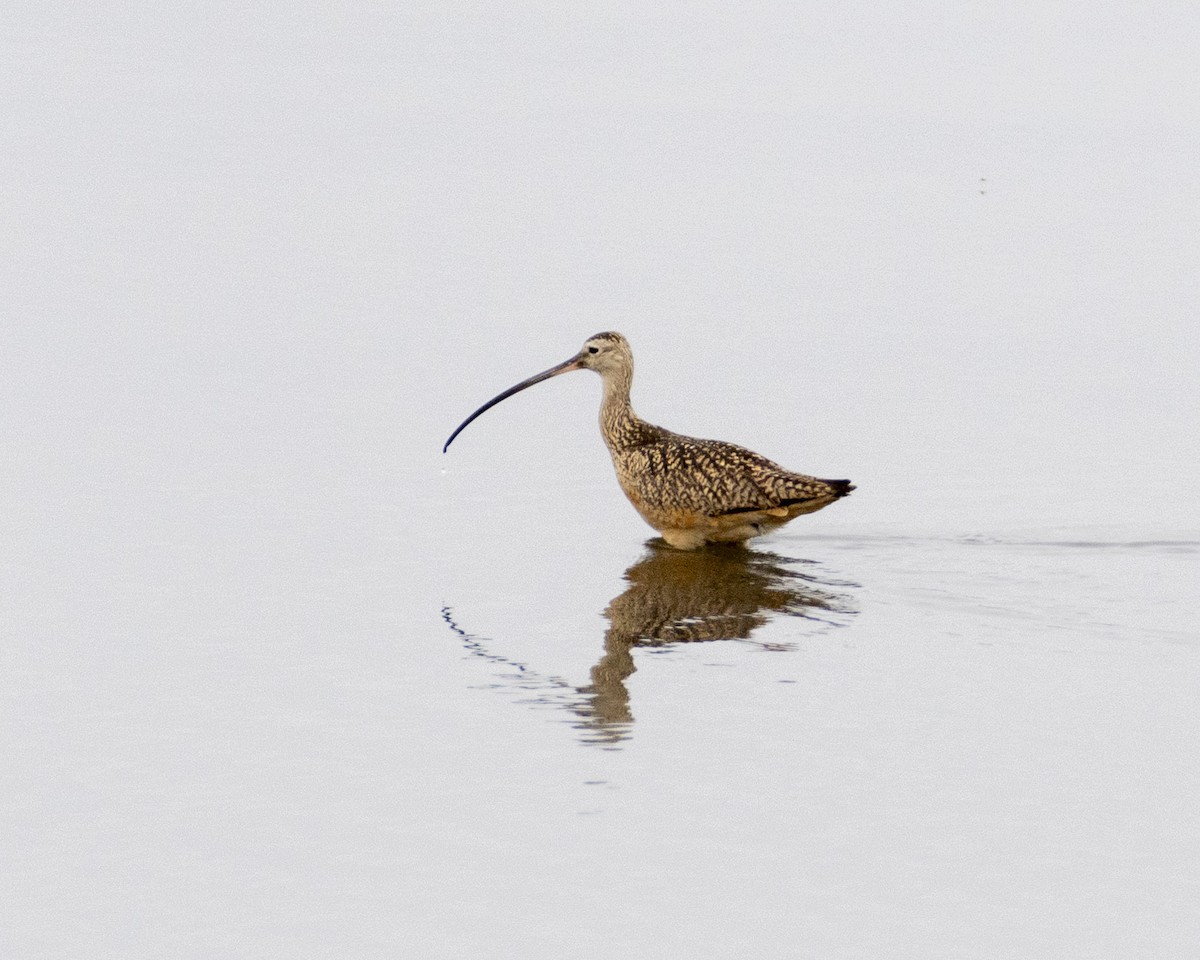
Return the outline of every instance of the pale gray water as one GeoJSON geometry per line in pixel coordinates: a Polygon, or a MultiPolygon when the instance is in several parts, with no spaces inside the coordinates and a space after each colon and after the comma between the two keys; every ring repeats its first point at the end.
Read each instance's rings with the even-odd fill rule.
{"type": "Polygon", "coordinates": [[[0,955],[7,957],[641,957],[1185,958],[1200,948],[1200,600],[1200,491],[1196,12],[1084,5],[896,8],[554,6],[438,4],[385,7],[18,5],[4,34],[3,289],[0,643],[0,955]],[[503,387],[569,356],[591,332],[622,330],[639,359],[634,399],[642,415],[679,431],[741,442],[793,468],[856,480],[853,496],[738,553],[664,553],[618,491],[594,424],[599,383],[582,373],[544,383],[485,414],[442,457],[440,444],[464,416],[503,387]]]}

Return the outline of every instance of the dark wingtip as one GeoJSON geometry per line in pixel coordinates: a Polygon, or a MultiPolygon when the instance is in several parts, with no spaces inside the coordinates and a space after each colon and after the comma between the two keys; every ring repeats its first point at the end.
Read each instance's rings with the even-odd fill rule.
{"type": "Polygon", "coordinates": [[[846,496],[857,487],[848,479],[840,479],[838,480],[825,480],[824,482],[832,488],[838,498],[846,496]]]}

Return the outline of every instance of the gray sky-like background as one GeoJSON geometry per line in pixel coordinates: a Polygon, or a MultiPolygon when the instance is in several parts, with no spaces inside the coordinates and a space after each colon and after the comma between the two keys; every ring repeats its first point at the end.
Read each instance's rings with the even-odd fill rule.
{"type": "Polygon", "coordinates": [[[14,3],[0,15],[0,536],[3,727],[1,947],[5,956],[641,956],[1184,957],[1195,947],[1197,851],[1187,805],[1196,792],[1196,542],[1200,540],[1200,178],[1200,13],[1194,5],[1113,3],[709,4],[414,3],[294,4],[14,3]],[[598,386],[588,374],[552,380],[488,413],[441,455],[452,427],[492,394],[566,357],[603,328],[626,333],[638,359],[634,404],[646,418],[683,432],[740,442],[800,471],[856,480],[856,494],[763,544],[845,595],[846,616],[824,634],[778,618],[753,636],[791,652],[728,643],[663,648],[629,680],[637,722],[624,749],[588,750],[565,733],[557,706],[529,710],[477,647],[582,687],[602,645],[605,610],[651,534],[620,496],[594,423],[598,386]]]}

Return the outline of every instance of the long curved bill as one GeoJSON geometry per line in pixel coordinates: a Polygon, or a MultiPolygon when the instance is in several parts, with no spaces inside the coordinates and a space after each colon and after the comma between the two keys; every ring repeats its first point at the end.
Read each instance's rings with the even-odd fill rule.
{"type": "Polygon", "coordinates": [[[476,410],[457,427],[446,442],[443,448],[443,454],[457,436],[475,419],[492,407],[515,394],[543,381],[558,375],[579,369],[580,356],[576,355],[568,360],[529,378],[511,387],[487,402],[476,410]]]}

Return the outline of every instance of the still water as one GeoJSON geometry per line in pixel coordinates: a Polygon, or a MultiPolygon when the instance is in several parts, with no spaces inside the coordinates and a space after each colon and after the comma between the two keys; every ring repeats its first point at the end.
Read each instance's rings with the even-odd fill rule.
{"type": "Polygon", "coordinates": [[[855,585],[823,582],[817,575],[803,571],[804,562],[742,547],[717,547],[691,552],[675,551],[656,538],[647,547],[645,554],[622,575],[629,585],[604,608],[603,653],[589,671],[590,684],[577,688],[561,677],[543,675],[528,664],[508,660],[491,650],[495,642],[470,634],[458,625],[450,608],[443,611],[448,626],[462,638],[464,648],[500,670],[495,688],[503,690],[510,686],[529,695],[523,700],[532,704],[559,704],[575,715],[582,742],[614,747],[631,736],[633,715],[627,681],[636,669],[633,651],[664,652],[673,644],[742,641],[759,650],[794,651],[795,643],[752,638],[777,616],[809,620],[814,628],[841,623],[853,610],[837,588],[855,585]]]}
{"type": "MultiPolygon", "coordinates": [[[[796,653],[803,640],[851,643],[862,630],[839,634],[836,629],[855,626],[864,585],[845,579],[825,562],[786,557],[754,547],[712,547],[696,552],[674,551],[655,537],[622,576],[627,585],[602,611],[603,630],[597,659],[584,686],[502,655],[503,641],[470,632],[459,623],[451,606],[442,611],[447,625],[490,678],[487,688],[510,693],[529,706],[557,705],[565,709],[582,742],[614,748],[633,736],[634,714],[627,682],[636,669],[634,655],[677,654],[676,645],[711,643],[742,645],[754,652],[796,653]]],[[[889,588],[898,592],[890,601],[922,608],[931,622],[940,615],[959,618],[949,636],[988,646],[999,636],[1086,636],[1092,644],[1134,633],[1161,644],[1189,644],[1195,640],[1190,597],[1200,543],[1185,541],[1119,543],[1098,541],[1014,542],[975,538],[945,540],[851,535],[813,538],[806,543],[833,557],[852,553],[861,566],[890,563],[892,576],[870,593],[876,604],[887,605],[889,588]],[[911,568],[909,575],[925,576],[932,556],[940,569],[935,583],[921,584],[895,580],[896,569],[911,568]],[[1118,576],[1133,576],[1132,591],[1106,597],[1118,576]]],[[[741,659],[736,653],[705,650],[706,663],[741,659]]],[[[781,675],[775,682],[797,682],[781,675]]]]}
{"type": "Polygon", "coordinates": [[[1194,958],[1200,948],[1200,423],[1194,23],[1085,4],[889,7],[571,5],[414,3],[298,9],[295,4],[19,7],[5,28],[0,371],[0,956],[18,958],[880,958],[1194,958]],[[748,546],[681,554],[659,544],[621,496],[596,429],[599,383],[583,371],[539,385],[485,414],[442,455],[448,432],[488,396],[569,356],[599,329],[625,333],[638,360],[632,400],[643,417],[679,432],[741,443],[797,471],[855,481],[853,495],[748,546]]]}

